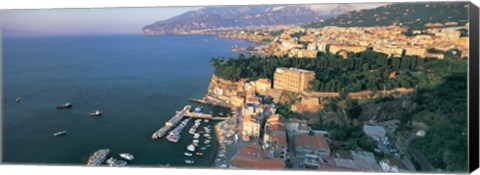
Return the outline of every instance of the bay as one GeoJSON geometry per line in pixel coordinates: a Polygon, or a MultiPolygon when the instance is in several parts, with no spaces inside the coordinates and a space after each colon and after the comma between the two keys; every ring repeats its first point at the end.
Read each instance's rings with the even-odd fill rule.
{"type": "MultiPolygon", "coordinates": [[[[56,164],[81,165],[85,164],[88,156],[98,149],[109,148],[115,153],[126,152],[134,154],[135,160],[129,165],[144,166],[155,166],[169,164],[173,166],[184,166],[186,146],[191,142],[191,137],[187,132],[193,122],[186,127],[179,143],[170,143],[165,139],[151,140],[150,135],[158,129],[179,110],[188,104],[195,106],[199,105],[188,102],[188,98],[198,98],[203,96],[207,89],[213,70],[209,63],[211,57],[234,57],[238,54],[230,50],[234,44],[245,48],[254,44],[244,41],[225,39],[210,35],[181,35],[145,36],[133,35],[110,35],[8,38],[2,38],[2,96],[2,134],[3,162],[9,164],[56,164]],[[70,101],[74,108],[66,110],[56,110],[55,106],[70,101]],[[97,118],[92,117],[87,114],[96,109],[103,110],[104,116],[97,118]],[[62,130],[68,131],[67,135],[53,138],[52,134],[62,130]],[[17,96],[22,98],[20,103],[14,102],[17,96]]],[[[193,158],[196,166],[209,166],[214,157],[216,144],[202,156],[193,158]]],[[[221,112],[228,113],[228,109],[205,106],[205,110],[217,114],[221,112]]]]}

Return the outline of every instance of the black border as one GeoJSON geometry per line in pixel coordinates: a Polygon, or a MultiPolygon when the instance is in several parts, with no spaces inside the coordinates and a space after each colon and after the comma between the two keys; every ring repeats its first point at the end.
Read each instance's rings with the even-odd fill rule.
{"type": "Polygon", "coordinates": [[[474,3],[470,2],[469,5],[469,37],[470,35],[469,42],[470,49],[469,58],[469,121],[469,172],[471,173],[479,167],[479,57],[479,9],[474,3]]]}

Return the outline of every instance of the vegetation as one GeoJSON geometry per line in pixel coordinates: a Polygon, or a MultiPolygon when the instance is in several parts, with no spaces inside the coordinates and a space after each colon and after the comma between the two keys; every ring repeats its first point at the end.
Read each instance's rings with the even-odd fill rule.
{"type": "Polygon", "coordinates": [[[324,123],[326,124],[316,125],[312,126],[312,129],[318,129],[325,130],[329,132],[329,138],[333,140],[336,140],[341,141],[346,143],[346,148],[352,150],[353,150],[359,147],[367,151],[373,152],[375,147],[373,140],[368,137],[362,130],[360,126],[350,125],[340,125],[332,123],[324,123]]]}
{"type": "Polygon", "coordinates": [[[430,89],[420,89],[415,97],[416,103],[420,105],[412,113],[412,117],[416,120],[423,122],[430,126],[425,137],[421,138],[418,143],[419,148],[434,166],[449,171],[466,171],[468,159],[467,144],[467,74],[465,72],[452,75],[446,78],[444,82],[438,86],[430,89]]]}
{"type": "Polygon", "coordinates": [[[322,92],[353,92],[365,90],[388,90],[400,87],[408,88],[412,88],[418,85],[428,85],[436,82],[440,80],[432,80],[432,75],[445,76],[453,72],[466,71],[466,61],[458,60],[441,60],[434,58],[422,58],[415,56],[410,56],[387,58],[386,54],[381,53],[369,50],[355,54],[350,54],[349,59],[342,59],[338,55],[324,54],[320,54],[319,57],[313,59],[305,58],[298,58],[294,59],[271,56],[266,58],[254,56],[247,58],[243,55],[239,55],[238,59],[211,58],[211,63],[215,70],[215,75],[228,80],[237,81],[243,78],[248,78],[252,79],[265,78],[273,79],[274,70],[278,67],[294,67],[314,71],[316,75],[315,79],[312,83],[312,90],[322,92]],[[390,74],[396,74],[392,78],[390,74]]]}
{"type": "Polygon", "coordinates": [[[395,24],[400,25],[414,29],[424,29],[427,23],[443,23],[454,21],[459,23],[456,25],[463,25],[468,22],[468,7],[466,2],[423,2],[419,3],[398,3],[384,6],[372,9],[368,9],[346,13],[333,18],[328,19],[322,22],[316,22],[306,26],[311,27],[338,26],[345,27],[352,27],[356,26],[360,27],[381,26],[387,26],[395,24]]]}

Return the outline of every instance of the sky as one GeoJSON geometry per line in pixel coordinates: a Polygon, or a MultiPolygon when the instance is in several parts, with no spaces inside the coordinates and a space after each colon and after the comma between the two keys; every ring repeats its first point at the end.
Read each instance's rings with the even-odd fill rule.
{"type": "Polygon", "coordinates": [[[0,10],[0,16],[1,26],[4,34],[19,35],[60,35],[83,34],[99,34],[128,33],[141,33],[142,28],[146,25],[178,15],[191,10],[196,10],[203,7],[153,7],[151,8],[112,8],[78,9],[51,9],[29,10],[0,10]]]}

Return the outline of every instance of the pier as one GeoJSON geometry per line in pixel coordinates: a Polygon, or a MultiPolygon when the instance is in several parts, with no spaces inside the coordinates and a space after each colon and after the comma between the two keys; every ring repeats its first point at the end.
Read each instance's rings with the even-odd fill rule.
{"type": "Polygon", "coordinates": [[[166,122],[164,126],[152,134],[151,138],[154,139],[158,139],[166,135],[167,132],[169,131],[181,122],[184,117],[198,118],[202,119],[217,120],[225,120],[229,118],[225,117],[216,117],[211,114],[199,113],[194,112],[190,112],[191,107],[190,105],[186,105],[181,111],[176,111],[176,115],[166,122]]]}

